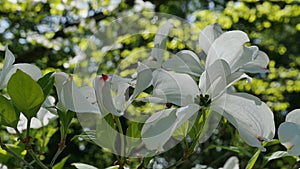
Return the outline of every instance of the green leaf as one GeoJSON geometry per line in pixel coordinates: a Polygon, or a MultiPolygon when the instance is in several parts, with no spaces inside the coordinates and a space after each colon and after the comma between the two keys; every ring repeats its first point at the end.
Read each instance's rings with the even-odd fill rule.
{"type": "Polygon", "coordinates": [[[116,166],[111,166],[104,169],[119,169],[119,165],[114,165],[116,166]]]}
{"type": "Polygon", "coordinates": [[[27,74],[20,70],[17,70],[15,74],[12,75],[10,80],[9,80],[7,88],[8,92],[14,104],[19,111],[23,112],[23,114],[28,118],[26,119],[30,119],[35,116],[36,116],[37,113],[45,99],[43,91],[41,87],[27,74]]]}
{"type": "Polygon", "coordinates": [[[112,122],[113,124],[113,120],[111,117],[113,116],[107,116],[104,118],[98,118],[96,132],[96,138],[95,143],[102,146],[103,148],[107,148],[108,149],[114,153],[119,153],[121,152],[117,152],[115,145],[117,138],[118,134],[119,134],[114,128],[112,122]]]}
{"type": "Polygon", "coordinates": [[[143,124],[141,123],[133,122],[132,121],[127,129],[126,134],[129,137],[126,137],[126,141],[127,145],[126,146],[128,149],[128,153],[130,153],[130,151],[133,151],[131,150],[137,147],[137,146],[142,144],[140,137],[141,139],[141,132],[143,124]]]}
{"type": "Polygon", "coordinates": [[[261,151],[259,150],[257,150],[255,154],[253,156],[248,162],[247,167],[246,165],[246,169],[252,169],[255,164],[257,160],[259,155],[260,155],[261,151]]]}
{"type": "Polygon", "coordinates": [[[87,164],[81,163],[72,163],[72,165],[76,167],[78,169],[98,169],[95,167],[87,164]]]}
{"type": "Polygon", "coordinates": [[[16,128],[19,120],[19,116],[20,114],[14,110],[14,108],[10,101],[4,97],[5,96],[0,95],[0,103],[1,107],[0,108],[0,124],[2,124],[6,126],[10,126],[11,127],[16,128]]]}
{"type": "Polygon", "coordinates": [[[39,84],[43,91],[45,99],[47,97],[51,90],[54,84],[54,76],[52,76],[53,72],[49,72],[51,73],[48,73],[41,78],[39,79],[37,83],[39,84]]]}
{"type": "Polygon", "coordinates": [[[141,123],[132,122],[127,129],[126,135],[130,137],[136,138],[140,138],[141,137],[141,133],[142,125],[141,123]]]}
{"type": "Polygon", "coordinates": [[[96,136],[96,130],[89,130],[91,131],[86,131],[82,133],[79,135],[75,135],[71,140],[72,142],[75,138],[76,139],[80,138],[90,143],[95,144],[96,136]]]}
{"type": "Polygon", "coordinates": [[[273,153],[272,152],[271,156],[267,157],[267,160],[268,162],[272,160],[284,157],[288,156],[292,156],[286,151],[278,151],[273,153]]]}
{"type": "Polygon", "coordinates": [[[185,122],[174,131],[173,136],[174,138],[180,140],[186,136],[187,136],[189,129],[189,121],[187,121],[185,122]]]}
{"type": "Polygon", "coordinates": [[[71,155],[67,156],[64,158],[58,163],[51,168],[53,169],[63,169],[65,164],[65,163],[70,156],[71,155]]]}
{"type": "Polygon", "coordinates": [[[71,111],[64,112],[59,110],[57,111],[58,113],[58,115],[60,119],[61,125],[60,129],[61,131],[61,138],[64,139],[65,139],[65,138],[67,134],[68,129],[71,123],[71,121],[75,114],[75,112],[71,111]]]}

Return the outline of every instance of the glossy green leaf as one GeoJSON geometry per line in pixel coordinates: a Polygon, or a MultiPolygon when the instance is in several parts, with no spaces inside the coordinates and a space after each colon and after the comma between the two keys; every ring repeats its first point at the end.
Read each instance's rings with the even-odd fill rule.
{"type": "Polygon", "coordinates": [[[104,169],[119,169],[119,165],[113,165],[115,166],[111,166],[104,169]]]}
{"type": "Polygon", "coordinates": [[[10,126],[11,127],[16,128],[18,123],[20,114],[14,110],[14,108],[10,101],[6,98],[4,96],[0,95],[0,106],[1,104],[0,111],[0,124],[2,124],[6,126],[10,126]]]}
{"type": "Polygon", "coordinates": [[[43,91],[39,84],[32,79],[29,75],[20,70],[17,70],[15,74],[13,75],[12,76],[8,83],[7,89],[10,96],[14,104],[17,108],[20,111],[29,119],[35,116],[40,108],[45,99],[43,91]]]}
{"type": "Polygon", "coordinates": [[[290,156],[292,156],[286,151],[275,151],[277,152],[273,152],[268,158],[267,156],[267,160],[268,162],[272,160],[285,157],[290,156]]]}
{"type": "Polygon", "coordinates": [[[71,123],[72,118],[75,116],[75,112],[71,111],[64,112],[59,110],[57,111],[61,124],[60,130],[61,132],[61,138],[65,138],[67,134],[67,131],[71,123]]]}
{"type": "MultiPolygon", "coordinates": [[[[112,120],[108,115],[108,120],[104,119],[106,118],[100,118],[97,120],[96,137],[95,143],[102,146],[104,148],[108,148],[111,152],[120,154],[120,151],[116,150],[115,143],[117,139],[118,141],[117,137],[119,134],[110,124],[112,120]]],[[[117,145],[119,145],[118,143],[117,145]]]]}
{"type": "Polygon", "coordinates": [[[128,127],[126,133],[127,136],[136,138],[140,138],[141,136],[141,134],[142,124],[134,122],[132,122],[128,127]]]}
{"type": "Polygon", "coordinates": [[[63,169],[66,162],[70,156],[71,155],[64,157],[63,159],[52,167],[52,169],[63,169]]]}
{"type": "Polygon", "coordinates": [[[38,84],[40,85],[43,90],[44,96],[47,97],[53,87],[54,83],[54,76],[52,76],[53,74],[53,72],[49,72],[51,73],[48,73],[38,80],[38,84]]]}
{"type": "Polygon", "coordinates": [[[247,167],[246,165],[246,169],[252,169],[254,166],[261,152],[262,151],[258,150],[256,152],[248,162],[247,167]]]}

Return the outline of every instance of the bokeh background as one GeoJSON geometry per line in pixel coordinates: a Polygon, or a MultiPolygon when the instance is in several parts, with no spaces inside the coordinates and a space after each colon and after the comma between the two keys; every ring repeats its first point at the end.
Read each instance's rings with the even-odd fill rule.
{"type": "MultiPolygon", "coordinates": [[[[75,61],[84,58],[87,53],[96,59],[100,63],[99,67],[100,73],[112,73],[122,65],[122,60],[133,53],[153,46],[154,34],[122,35],[118,48],[109,51],[102,55],[103,48],[89,45],[92,40],[96,41],[102,37],[94,35],[97,31],[108,29],[110,23],[121,15],[128,14],[132,15],[145,12],[157,12],[169,14],[182,18],[192,25],[189,38],[180,33],[174,33],[169,39],[167,45],[168,51],[175,52],[182,49],[190,49],[191,45],[181,42],[187,39],[197,41],[200,30],[209,24],[218,23],[224,31],[233,30],[241,30],[247,33],[251,41],[248,45],[256,45],[270,57],[269,73],[251,75],[253,79],[252,83],[241,81],[234,85],[237,90],[251,93],[257,96],[267,103],[274,112],[276,128],[283,122],[286,114],[293,109],[300,107],[300,76],[299,72],[300,64],[300,1],[295,0],[267,1],[251,0],[237,1],[215,0],[153,0],[149,1],[135,0],[0,0],[0,69],[3,65],[4,51],[6,44],[15,55],[17,62],[34,63],[46,73],[52,71],[62,71],[72,73],[75,67],[75,61]]],[[[233,155],[239,157],[241,169],[245,167],[256,150],[246,145],[239,137],[235,128],[224,119],[214,134],[207,142],[200,145],[198,151],[184,164],[182,168],[190,168],[198,164],[208,165],[215,168],[221,167],[228,158],[233,155]]],[[[64,168],[74,168],[70,164],[76,162],[86,163],[102,168],[112,165],[116,159],[114,155],[87,141],[78,136],[83,132],[78,120],[74,118],[69,133],[66,150],[60,155],[58,161],[68,157],[64,168]]],[[[44,160],[47,164],[56,150],[59,138],[59,123],[54,120],[46,127],[36,130],[35,142],[41,144],[36,149],[40,151],[44,160]]],[[[267,151],[260,155],[254,168],[295,168],[299,167],[294,157],[286,157],[266,163],[266,159],[273,152],[286,149],[280,145],[268,146],[267,151]]],[[[180,144],[171,150],[155,158],[152,162],[164,167],[169,162],[179,159],[184,151],[180,144]]],[[[20,163],[0,149],[0,163],[4,164],[11,168],[20,168],[20,163]]],[[[15,136],[8,134],[4,126],[1,126],[0,137],[7,142],[15,144],[15,150],[22,149],[14,140],[15,136]]],[[[149,20],[137,24],[142,27],[149,29],[153,32],[157,31],[159,25],[152,24],[149,20]]],[[[134,169],[141,159],[130,159],[129,166],[134,169]]],[[[110,36],[110,32],[104,30],[105,36],[110,36]]],[[[200,56],[201,51],[196,51],[200,56]]],[[[131,72],[123,72],[124,75],[131,72]]],[[[53,89],[52,95],[56,95],[53,89]]],[[[133,58],[132,62],[137,62],[133,58]]]]}

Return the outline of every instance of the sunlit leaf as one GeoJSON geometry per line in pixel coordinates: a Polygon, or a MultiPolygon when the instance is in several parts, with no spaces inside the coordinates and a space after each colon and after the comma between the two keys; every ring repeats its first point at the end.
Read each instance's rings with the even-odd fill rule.
{"type": "Polygon", "coordinates": [[[47,97],[51,90],[54,84],[54,77],[52,76],[53,74],[53,72],[49,72],[51,73],[48,73],[41,78],[37,81],[39,85],[40,85],[43,90],[44,96],[47,97]]]}
{"type": "Polygon", "coordinates": [[[281,158],[286,157],[291,155],[287,152],[285,151],[275,151],[277,152],[273,152],[268,158],[267,156],[267,160],[268,162],[272,160],[281,158]]]}
{"type": "Polygon", "coordinates": [[[17,70],[17,72],[13,75],[12,76],[8,83],[8,92],[14,104],[17,108],[19,111],[23,112],[25,116],[29,119],[35,116],[45,99],[43,91],[41,87],[28,75],[22,71],[21,70],[17,70]]]}
{"type": "Polygon", "coordinates": [[[52,169],[63,169],[66,162],[70,156],[71,155],[64,157],[63,159],[52,167],[52,169]]]}
{"type": "Polygon", "coordinates": [[[20,114],[14,110],[14,108],[10,101],[6,98],[4,96],[0,95],[0,106],[1,104],[0,111],[0,122],[2,125],[9,126],[15,128],[16,128],[19,120],[19,116],[20,114]]]}
{"type": "Polygon", "coordinates": [[[254,166],[261,152],[262,151],[258,150],[256,152],[248,162],[247,167],[246,165],[246,169],[252,169],[254,166]]]}

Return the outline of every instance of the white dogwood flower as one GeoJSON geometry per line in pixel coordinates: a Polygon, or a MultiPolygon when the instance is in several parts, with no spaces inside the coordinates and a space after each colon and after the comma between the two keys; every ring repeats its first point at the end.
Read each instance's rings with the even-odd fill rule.
{"type": "Polygon", "coordinates": [[[289,154],[299,156],[300,154],[300,113],[300,109],[296,109],[287,114],[287,115],[284,123],[280,124],[279,128],[278,129],[278,136],[281,143],[283,145],[286,147],[289,154]]]}
{"type": "Polygon", "coordinates": [[[54,74],[55,80],[55,85],[59,101],[57,105],[59,109],[64,111],[69,110],[79,113],[91,112],[92,113],[98,113],[100,112],[98,107],[94,90],[92,87],[86,86],[79,88],[75,83],[72,76],[67,74],[63,72],[59,72],[54,74]]]}
{"type": "Polygon", "coordinates": [[[19,69],[31,76],[33,79],[37,81],[38,79],[42,77],[42,73],[40,69],[36,66],[32,64],[23,63],[15,64],[14,65],[15,59],[15,58],[12,52],[6,46],[5,51],[5,57],[3,67],[0,73],[0,89],[2,89],[6,87],[9,80],[11,76],[15,73],[17,69],[19,69]]]}
{"type": "MultiPolygon", "coordinates": [[[[268,141],[274,137],[275,127],[273,114],[269,107],[258,98],[246,93],[232,93],[228,91],[232,84],[240,79],[248,76],[243,72],[264,72],[264,69],[268,63],[268,56],[254,47],[249,47],[242,46],[249,40],[246,34],[240,31],[232,31],[224,33],[212,25],[204,29],[200,34],[200,45],[207,54],[205,69],[200,77],[199,88],[196,88],[194,81],[189,75],[165,71],[159,68],[153,72],[153,79],[152,84],[154,88],[152,97],[148,98],[147,101],[153,101],[157,103],[165,103],[169,102],[187,109],[194,104],[190,100],[196,96],[194,95],[209,96],[206,98],[212,102],[208,105],[201,105],[195,110],[188,112],[196,113],[201,107],[210,109],[211,112],[205,123],[206,130],[200,139],[200,143],[204,141],[211,135],[213,129],[217,127],[220,117],[223,116],[238,129],[240,136],[251,146],[257,147],[262,151],[266,150],[261,145],[261,141],[268,141]]],[[[171,138],[173,132],[185,120],[189,119],[192,115],[176,113],[178,110],[167,109],[164,115],[160,115],[163,111],[152,115],[146,122],[142,131],[142,135],[145,133],[153,131],[159,131],[156,136],[152,133],[152,138],[147,137],[146,145],[152,149],[161,149],[167,141],[161,142],[155,141],[156,137],[163,138],[167,140],[171,138]],[[167,130],[161,132],[161,127],[167,130]]],[[[185,60],[178,57],[169,62],[161,63],[171,67],[172,63],[178,63],[185,60]]],[[[189,74],[193,75],[197,72],[191,65],[191,70],[189,74]]],[[[171,70],[178,70],[187,73],[186,69],[176,68],[171,70]]],[[[189,58],[195,58],[192,54],[188,54],[189,58]]],[[[199,71],[203,68],[199,66],[199,71]]]]}

